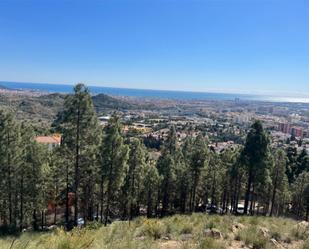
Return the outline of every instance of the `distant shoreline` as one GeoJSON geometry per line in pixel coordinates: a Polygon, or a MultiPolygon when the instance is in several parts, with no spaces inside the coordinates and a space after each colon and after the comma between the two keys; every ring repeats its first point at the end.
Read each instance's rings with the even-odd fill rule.
{"type": "MultiPolygon", "coordinates": [[[[212,101],[210,100],[235,101],[257,101],[264,102],[297,103],[309,103],[309,97],[295,97],[277,96],[253,94],[229,93],[201,92],[182,91],[162,90],[139,89],[127,88],[110,87],[92,86],[88,86],[92,94],[98,94],[102,93],[115,96],[121,96],[145,98],[157,98],[161,99],[184,100],[201,100],[201,101],[205,100],[212,101]]],[[[0,81],[0,85],[7,88],[17,90],[28,90],[45,92],[52,93],[68,93],[72,92],[73,85],[62,84],[40,83],[16,82],[0,81]]]]}

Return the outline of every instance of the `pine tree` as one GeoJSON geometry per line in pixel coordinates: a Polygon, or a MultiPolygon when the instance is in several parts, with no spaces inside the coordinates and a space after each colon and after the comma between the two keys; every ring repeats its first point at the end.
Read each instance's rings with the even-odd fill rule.
{"type": "Polygon", "coordinates": [[[193,150],[191,155],[190,170],[191,179],[192,183],[191,188],[191,194],[190,211],[194,211],[197,205],[196,200],[196,194],[197,188],[199,184],[201,172],[207,165],[208,161],[208,151],[207,146],[204,139],[202,135],[198,135],[195,139],[193,143],[193,150]]]}
{"type": "Polygon", "coordinates": [[[158,172],[162,178],[160,192],[161,199],[162,203],[161,216],[165,216],[169,212],[172,199],[175,192],[175,178],[176,180],[175,170],[179,161],[180,157],[180,152],[177,145],[177,137],[175,127],[171,125],[169,132],[167,139],[166,139],[162,153],[157,163],[158,172]]]}
{"type": "Polygon", "coordinates": [[[263,186],[267,179],[268,175],[268,171],[269,141],[268,135],[266,134],[260,121],[256,121],[252,126],[247,136],[245,146],[242,152],[242,159],[246,169],[247,175],[247,183],[245,197],[244,213],[247,214],[249,207],[249,203],[251,199],[250,211],[252,214],[253,210],[254,203],[257,198],[256,196],[254,197],[253,193],[257,190],[259,186],[263,186]]]}
{"type": "Polygon", "coordinates": [[[209,156],[209,162],[207,166],[206,173],[206,178],[204,179],[207,190],[205,196],[206,201],[208,204],[208,200],[210,197],[210,201],[211,207],[217,206],[217,205],[219,201],[220,191],[219,187],[220,185],[220,181],[219,177],[222,164],[221,160],[220,155],[215,152],[215,151],[211,150],[209,156]]]}
{"type": "Polygon", "coordinates": [[[272,216],[275,208],[275,206],[277,206],[277,210],[279,213],[279,207],[282,206],[282,201],[284,206],[284,198],[283,198],[287,191],[288,186],[287,181],[287,177],[285,172],[286,168],[286,162],[287,160],[286,155],[284,151],[279,149],[275,154],[274,163],[274,167],[273,167],[271,175],[272,181],[271,201],[270,216],[272,216]],[[277,198],[280,197],[282,198],[277,198]]]}
{"type": "Polygon", "coordinates": [[[146,164],[146,153],[145,149],[139,140],[136,138],[130,141],[130,151],[129,155],[127,172],[122,189],[122,202],[124,202],[123,206],[123,216],[124,218],[128,216],[131,221],[132,217],[138,214],[139,206],[138,204],[141,191],[144,169],[146,164]]]}
{"type": "Polygon", "coordinates": [[[291,187],[292,193],[292,210],[300,219],[303,215],[305,210],[304,199],[306,186],[309,184],[309,172],[303,172],[297,177],[295,181],[292,185],[291,187]]]}
{"type": "MultiPolygon", "coordinates": [[[[105,180],[106,188],[106,197],[105,218],[104,223],[106,226],[110,215],[111,205],[115,199],[123,181],[125,174],[124,174],[127,166],[128,154],[129,150],[128,146],[124,144],[122,133],[122,129],[119,118],[114,115],[110,120],[108,124],[105,128],[101,152],[101,172],[102,176],[101,181],[101,189],[105,180]]],[[[101,206],[101,210],[103,210],[103,199],[101,199],[101,206]]],[[[102,193],[101,198],[103,197],[103,188],[102,193]]]]}
{"type": "Polygon", "coordinates": [[[229,211],[228,207],[231,200],[232,193],[233,189],[233,184],[231,178],[230,179],[231,174],[231,170],[232,170],[234,165],[235,165],[238,158],[238,150],[234,148],[227,148],[220,153],[222,167],[221,169],[221,173],[220,177],[222,178],[221,181],[222,195],[221,199],[222,205],[222,211],[225,213],[229,211]]]}
{"type": "Polygon", "coordinates": [[[145,197],[145,203],[147,206],[147,217],[149,218],[153,217],[156,206],[155,208],[158,198],[158,190],[160,186],[161,180],[157,168],[156,168],[154,163],[151,162],[150,161],[145,170],[145,174],[143,186],[144,186],[143,191],[145,197]]]}
{"type": "Polygon", "coordinates": [[[309,218],[309,183],[305,186],[303,196],[303,200],[305,208],[305,217],[308,222],[309,218]]]}
{"type": "MultiPolygon", "coordinates": [[[[62,146],[65,146],[67,152],[71,156],[72,164],[74,171],[73,184],[75,197],[74,198],[74,224],[77,225],[80,212],[79,208],[80,200],[82,199],[84,209],[85,208],[89,208],[89,201],[93,201],[94,186],[92,185],[88,188],[84,187],[94,182],[92,178],[93,176],[97,175],[96,166],[97,165],[96,150],[100,140],[98,124],[98,120],[96,115],[88,88],[82,84],[77,84],[74,88],[74,94],[67,96],[64,105],[64,110],[58,114],[58,116],[53,125],[62,135],[62,146]],[[83,193],[79,194],[82,189],[83,193]],[[86,181],[81,182],[81,179],[86,181]]],[[[86,210],[84,210],[84,217],[86,210]]]]}
{"type": "MultiPolygon", "coordinates": [[[[46,187],[45,185],[46,181],[45,177],[48,172],[47,167],[47,148],[44,146],[39,144],[32,140],[29,145],[27,153],[28,160],[27,161],[29,169],[29,174],[27,180],[27,184],[26,188],[29,194],[29,212],[32,213],[32,226],[34,230],[39,230],[38,216],[40,216],[40,212],[45,208],[47,204],[46,197],[46,187]]],[[[43,220],[41,216],[41,220],[43,224],[43,220]]]]}
{"type": "Polygon", "coordinates": [[[182,153],[182,159],[177,168],[175,173],[176,177],[177,191],[178,205],[181,213],[185,213],[187,211],[187,207],[191,204],[189,203],[190,199],[190,191],[192,188],[192,178],[190,177],[190,173],[191,159],[193,148],[193,139],[191,136],[187,136],[187,137],[181,149],[182,153]]]}
{"type": "Polygon", "coordinates": [[[18,169],[20,152],[19,141],[20,143],[20,132],[19,125],[15,121],[12,114],[0,110],[0,187],[1,191],[0,196],[0,209],[2,224],[11,226],[16,227],[17,217],[16,211],[18,207],[17,206],[18,199],[17,198],[17,191],[16,173],[18,169]]]}
{"type": "Polygon", "coordinates": [[[309,170],[309,156],[306,149],[303,149],[297,158],[296,161],[297,168],[295,169],[295,173],[294,171],[296,177],[303,172],[306,171],[308,172],[309,170]]]}
{"type": "Polygon", "coordinates": [[[286,173],[288,178],[289,184],[293,183],[296,177],[297,163],[297,149],[294,147],[289,146],[287,149],[287,158],[288,158],[286,166],[286,173]]]}
{"type": "Polygon", "coordinates": [[[235,161],[233,161],[228,173],[229,177],[230,187],[231,188],[230,193],[231,210],[233,213],[237,213],[239,200],[242,195],[242,185],[245,173],[245,171],[242,163],[241,162],[241,158],[240,154],[242,150],[241,146],[240,149],[239,147],[235,152],[235,161]]]}

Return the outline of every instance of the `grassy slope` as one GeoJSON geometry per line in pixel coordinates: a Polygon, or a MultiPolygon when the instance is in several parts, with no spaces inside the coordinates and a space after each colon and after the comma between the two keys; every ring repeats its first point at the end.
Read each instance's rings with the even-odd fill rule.
{"type": "Polygon", "coordinates": [[[200,214],[194,214],[190,216],[182,216],[178,215],[160,220],[139,218],[130,223],[126,222],[116,222],[106,227],[91,227],[80,229],[67,233],[60,229],[53,232],[45,233],[25,233],[21,236],[12,244],[14,238],[8,237],[0,239],[0,248],[37,248],[52,249],[105,248],[122,249],[126,248],[169,249],[189,249],[193,248],[206,249],[233,248],[277,248],[270,242],[271,238],[275,238],[284,248],[294,248],[309,249],[309,227],[306,229],[298,229],[294,220],[281,218],[249,217],[219,216],[212,216],[200,214]],[[207,229],[218,229],[222,234],[223,238],[219,239],[214,239],[204,234],[207,229]],[[238,224],[239,228],[235,228],[235,224],[238,224]]]}

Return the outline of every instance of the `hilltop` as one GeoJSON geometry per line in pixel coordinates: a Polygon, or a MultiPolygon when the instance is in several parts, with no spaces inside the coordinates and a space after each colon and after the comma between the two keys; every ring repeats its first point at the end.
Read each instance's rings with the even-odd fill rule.
{"type": "Polygon", "coordinates": [[[195,214],[191,215],[176,215],[171,217],[160,219],[148,219],[141,217],[130,222],[126,221],[117,221],[106,227],[102,227],[96,223],[92,223],[84,228],[77,228],[70,232],[66,232],[61,229],[57,229],[51,232],[41,233],[25,232],[19,238],[8,237],[0,240],[0,249],[5,248],[18,249],[16,248],[71,249],[84,249],[89,248],[93,249],[106,248],[121,249],[128,248],[133,249],[137,248],[158,249],[235,249],[242,248],[269,249],[274,248],[305,249],[309,249],[309,223],[305,222],[297,223],[297,221],[285,218],[254,217],[242,216],[224,216],[201,214],[195,214]]]}
{"type": "MultiPolygon", "coordinates": [[[[7,88],[2,88],[7,91],[0,93],[0,108],[14,112],[18,120],[31,120],[32,122],[49,123],[55,118],[57,114],[62,108],[65,100],[66,94],[55,93],[51,94],[41,94],[35,93],[31,94],[28,92],[24,94],[16,94],[11,90],[7,88]]],[[[98,114],[106,111],[115,110],[137,109],[141,107],[141,105],[127,101],[103,94],[93,95],[92,97],[95,108],[98,114]]]]}

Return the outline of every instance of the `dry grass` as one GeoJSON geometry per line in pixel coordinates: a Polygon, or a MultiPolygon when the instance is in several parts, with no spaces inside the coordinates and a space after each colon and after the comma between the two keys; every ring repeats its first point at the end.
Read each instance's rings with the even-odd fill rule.
{"type": "Polygon", "coordinates": [[[273,238],[290,249],[294,242],[301,243],[302,249],[309,249],[309,237],[308,233],[296,228],[297,222],[291,219],[279,218],[256,217],[212,216],[204,214],[194,214],[192,215],[177,215],[162,219],[152,219],[138,218],[132,222],[116,222],[106,227],[76,229],[70,232],[64,232],[61,228],[49,233],[25,233],[17,238],[10,237],[0,238],[0,249],[32,249],[36,248],[49,249],[97,249],[101,248],[126,249],[214,249],[234,248],[230,246],[237,243],[243,245],[244,248],[273,248],[270,239],[273,238]],[[222,235],[222,239],[211,238],[204,233],[209,229],[215,229],[220,231],[222,235]],[[242,229],[235,232],[232,227],[236,224],[242,224],[242,229]]]}

